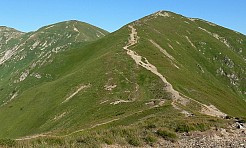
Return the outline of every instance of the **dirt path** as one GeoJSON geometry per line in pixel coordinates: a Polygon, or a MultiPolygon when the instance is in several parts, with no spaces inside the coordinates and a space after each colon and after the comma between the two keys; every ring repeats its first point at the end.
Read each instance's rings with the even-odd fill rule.
{"type": "Polygon", "coordinates": [[[129,27],[131,30],[130,38],[127,45],[124,47],[123,47],[126,51],[127,49],[127,54],[139,65],[150,71],[159,77],[166,85],[165,90],[166,88],[166,91],[172,94],[172,98],[174,101],[172,104],[174,108],[179,109],[174,103],[177,100],[183,100],[183,102],[187,102],[185,101],[188,100],[180,96],[179,92],[173,89],[172,85],[167,81],[165,77],[163,77],[163,75],[159,73],[156,67],[150,63],[149,62],[145,57],[145,62],[142,61],[143,58],[134,51],[130,50],[129,47],[133,46],[138,43],[138,38],[136,29],[133,26],[129,25],[129,27]]]}
{"type": "Polygon", "coordinates": [[[67,137],[72,135],[83,131],[88,130],[95,128],[99,126],[105,125],[111,123],[115,121],[119,121],[118,120],[126,118],[135,114],[141,113],[142,112],[146,110],[139,110],[141,111],[134,112],[125,116],[121,117],[123,118],[118,118],[107,121],[97,124],[94,125],[90,127],[82,129],[77,130],[65,135],[60,136],[50,135],[50,133],[36,134],[37,135],[27,136],[22,138],[14,139],[18,141],[29,140],[39,138],[45,137],[50,138],[62,138],[67,137]]]}
{"type": "Polygon", "coordinates": [[[81,129],[77,130],[65,135],[59,136],[52,135],[46,134],[39,134],[25,137],[16,139],[14,140],[20,141],[34,139],[43,137],[58,138],[67,137],[80,132],[91,129],[95,128],[99,126],[104,125],[118,120],[121,118],[115,118],[117,119],[112,119],[112,120],[97,124],[94,125],[88,128],[81,129]]]}
{"type": "MultiPolygon", "coordinates": [[[[137,32],[135,28],[131,25],[128,26],[131,30],[131,32],[129,40],[126,46],[122,47],[127,51],[127,53],[136,63],[137,64],[150,71],[154,74],[158,76],[166,85],[166,91],[172,94],[172,98],[173,100],[172,104],[175,109],[181,110],[176,104],[178,103],[184,105],[191,100],[196,102],[202,106],[202,113],[213,116],[224,116],[225,114],[219,111],[216,107],[212,105],[208,106],[197,101],[191,98],[181,96],[179,92],[174,89],[173,87],[166,79],[162,74],[158,72],[157,68],[153,65],[145,58],[139,55],[134,51],[130,50],[129,47],[136,45],[138,42],[139,37],[137,36],[137,32]],[[143,58],[145,62],[142,61],[143,58]]],[[[97,124],[94,125],[88,128],[77,130],[68,134],[60,136],[54,136],[46,134],[39,134],[31,136],[20,138],[15,140],[21,141],[22,140],[28,140],[37,138],[46,137],[60,138],[70,136],[77,133],[87,130],[95,128],[99,126],[111,123],[118,120],[123,119],[130,116],[144,111],[145,110],[141,110],[139,111],[138,111],[128,115],[121,118],[112,119],[112,120],[97,124]]],[[[83,89],[85,88],[85,86],[81,86],[78,90],[68,97],[64,102],[66,102],[83,89]]]]}
{"type": "Polygon", "coordinates": [[[223,117],[227,115],[218,110],[215,106],[211,105],[209,106],[201,103],[191,98],[181,96],[179,92],[174,89],[173,87],[166,79],[162,74],[158,72],[157,68],[152,64],[144,57],[141,56],[134,51],[130,50],[129,47],[131,47],[137,44],[138,42],[139,37],[137,35],[137,30],[131,25],[127,26],[130,28],[131,32],[129,40],[127,45],[123,47],[127,52],[127,53],[136,63],[137,64],[150,71],[154,74],[158,76],[166,85],[165,89],[166,89],[167,92],[172,94],[173,103],[172,101],[172,103],[173,107],[179,110],[181,109],[176,105],[178,103],[184,105],[191,100],[197,103],[202,106],[202,108],[201,113],[212,116],[223,117]],[[145,62],[142,61],[143,58],[145,62]]]}
{"type": "Polygon", "coordinates": [[[64,103],[68,101],[81,91],[86,88],[90,87],[91,86],[89,83],[88,85],[84,85],[80,86],[77,90],[64,100],[62,103],[64,103]]]}
{"type": "Polygon", "coordinates": [[[112,119],[112,120],[97,124],[93,125],[93,126],[88,128],[77,130],[68,134],[61,136],[59,137],[65,137],[70,136],[77,133],[87,130],[95,128],[99,126],[103,125],[116,121],[120,119],[121,118],[115,118],[117,119],[112,119]]]}
{"type": "Polygon", "coordinates": [[[14,140],[20,141],[33,139],[37,138],[46,137],[57,137],[55,136],[50,136],[43,134],[36,134],[38,135],[34,135],[21,138],[16,139],[14,140]]]}

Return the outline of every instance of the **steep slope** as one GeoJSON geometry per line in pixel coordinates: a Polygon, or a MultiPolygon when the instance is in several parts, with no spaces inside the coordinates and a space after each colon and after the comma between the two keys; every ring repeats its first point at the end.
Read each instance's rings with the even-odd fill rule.
{"type": "Polygon", "coordinates": [[[0,42],[0,47],[5,46],[3,45],[9,44],[8,42],[13,39],[19,38],[20,36],[24,34],[24,33],[15,29],[3,26],[0,26],[0,37],[1,35],[0,42]]]}
{"type": "MultiPolygon", "coordinates": [[[[77,129],[81,127],[87,127],[91,125],[113,119],[117,116],[128,114],[146,107],[145,104],[147,97],[156,98],[152,95],[159,95],[148,90],[148,83],[152,83],[153,92],[161,86],[161,82],[156,78],[152,78],[157,82],[152,82],[144,83],[146,77],[154,77],[143,72],[131,61],[125,56],[125,52],[122,48],[127,40],[129,31],[125,28],[117,33],[111,35],[100,40],[95,43],[80,47],[75,47],[60,54],[54,58],[53,63],[40,68],[39,73],[47,73],[52,79],[48,82],[37,85],[21,93],[12,101],[0,109],[1,118],[7,118],[1,124],[1,136],[7,136],[14,137],[46,131],[53,130],[58,128],[59,130],[70,127],[70,130],[77,129]],[[118,107],[116,102],[121,103],[121,100],[129,100],[140,100],[130,104],[124,103],[118,107]],[[138,81],[142,83],[142,87],[139,86],[138,81]],[[126,111],[128,107],[133,109],[126,111]],[[15,112],[15,116],[10,115],[15,112]],[[11,127],[19,127],[18,129],[11,127]]],[[[25,84],[35,83],[40,80],[30,77],[24,81],[25,84]]],[[[162,91],[159,96],[162,97],[162,91]]]]}
{"type": "Polygon", "coordinates": [[[213,104],[223,111],[235,116],[245,116],[245,81],[246,74],[245,69],[245,49],[246,39],[244,35],[235,32],[208,22],[202,20],[186,18],[182,16],[169,12],[158,12],[154,14],[138,21],[134,23],[139,33],[140,39],[138,46],[134,48],[136,52],[145,57],[155,65],[158,69],[174,86],[174,88],[183,94],[206,104],[213,104]]]}
{"type": "Polygon", "coordinates": [[[40,74],[38,71],[41,67],[47,65],[51,63],[55,55],[67,50],[71,47],[76,43],[79,43],[84,45],[88,43],[96,40],[108,34],[109,33],[105,31],[89,24],[77,21],[67,21],[47,26],[42,28],[34,32],[26,33],[21,33],[12,29],[5,31],[2,38],[2,42],[6,42],[1,48],[2,54],[0,58],[1,64],[0,62],[1,69],[0,73],[1,77],[0,85],[1,89],[1,99],[0,97],[1,102],[5,103],[12,99],[19,93],[31,87],[35,84],[27,84],[23,82],[27,77],[31,77],[34,79],[41,79],[43,76],[43,79],[35,83],[39,83],[50,79],[49,75],[45,73],[40,74]]]}
{"type": "MultiPolygon", "coordinates": [[[[163,127],[176,131],[186,131],[179,124],[186,125],[190,123],[193,130],[205,130],[207,126],[218,124],[223,121],[212,116],[223,116],[227,115],[246,118],[245,86],[245,51],[246,37],[242,35],[216,25],[196,19],[191,19],[169,12],[158,12],[123,27],[119,30],[91,43],[85,44],[76,44],[53,57],[52,61],[39,67],[35,74],[41,75],[40,79],[31,76],[31,69],[23,81],[18,76],[11,78],[15,85],[23,84],[21,92],[15,90],[9,98],[13,100],[0,107],[0,119],[4,119],[0,124],[0,137],[6,137],[15,138],[30,135],[36,135],[25,139],[41,136],[66,137],[80,132],[89,131],[100,126],[106,129],[113,126],[126,125],[135,125],[140,122],[144,127],[149,126],[149,122],[153,123],[150,128],[163,127]]],[[[52,25],[41,29],[53,29],[52,25]]]]}
{"type": "Polygon", "coordinates": [[[13,39],[19,38],[20,36],[24,34],[24,33],[19,31],[12,28],[7,27],[3,26],[0,26],[0,37],[1,35],[0,42],[0,47],[4,46],[4,45],[8,44],[9,41],[13,39]]]}
{"type": "Polygon", "coordinates": [[[0,61],[0,65],[6,61],[9,57],[11,55],[11,51],[5,51],[6,48],[12,47],[19,42],[19,38],[23,35],[24,35],[24,33],[16,30],[15,29],[2,26],[0,26],[0,58],[1,56],[0,61]]]}

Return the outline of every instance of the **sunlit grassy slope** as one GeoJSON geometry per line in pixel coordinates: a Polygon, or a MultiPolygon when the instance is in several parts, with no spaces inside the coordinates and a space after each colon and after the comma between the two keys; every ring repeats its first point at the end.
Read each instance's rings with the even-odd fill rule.
{"type": "MultiPolygon", "coordinates": [[[[164,115],[159,117],[165,118],[165,111],[173,113],[173,118],[180,121],[183,117],[171,106],[170,94],[165,92],[165,85],[156,75],[137,65],[127,54],[123,47],[127,44],[130,32],[128,26],[124,26],[119,30],[104,37],[98,40],[93,37],[91,41],[70,42],[62,41],[71,44],[62,51],[52,55],[52,60],[42,65],[29,70],[29,74],[23,81],[14,83],[20,77],[19,73],[7,73],[1,80],[0,100],[8,101],[15,93],[16,95],[10,102],[0,107],[0,138],[14,138],[48,132],[53,135],[64,135],[77,130],[89,128],[99,124],[114,120],[111,126],[128,125],[153,117],[160,113],[164,115]],[[145,104],[153,101],[157,106],[162,100],[166,100],[164,106],[155,108],[145,104]],[[32,73],[43,76],[39,78],[30,75],[32,73]],[[118,104],[113,103],[122,100],[126,101],[118,104]],[[86,87],[78,91],[82,86],[86,87]]],[[[237,117],[246,117],[245,76],[246,36],[219,26],[197,19],[191,19],[169,12],[159,12],[131,23],[137,30],[140,42],[131,48],[158,68],[159,72],[181,93],[205,104],[212,104],[229,115],[237,117]],[[174,58],[171,59],[160,51],[150,40],[157,44],[174,58]]],[[[18,62],[1,67],[1,72],[5,71],[6,67],[12,70],[18,62]]],[[[73,39],[86,37],[91,29],[86,32],[75,35],[73,39]]],[[[22,63],[19,66],[17,71],[24,71],[29,67],[22,63]]],[[[49,28],[54,34],[64,32],[58,28],[53,29],[49,28]]],[[[203,117],[191,108],[191,112],[197,113],[197,119],[203,117]]],[[[54,44],[48,51],[57,48],[54,44]]],[[[42,32],[46,27],[37,31],[42,32]]]]}
{"type": "Polygon", "coordinates": [[[188,96],[206,104],[213,104],[223,111],[234,116],[246,116],[245,111],[246,107],[245,100],[245,92],[246,86],[245,79],[246,75],[245,70],[246,66],[245,61],[246,52],[245,48],[246,42],[246,37],[243,35],[238,33],[205,21],[197,19],[188,19],[182,16],[169,12],[167,17],[156,14],[147,17],[136,22],[137,29],[140,37],[140,43],[134,49],[141,55],[147,58],[153,64],[158,67],[159,71],[171,82],[177,90],[188,96]],[[176,60],[172,60],[163,54],[149,41],[150,39],[155,41],[160,46],[168,52],[176,60]],[[175,67],[175,63],[179,68],[175,67]]]}

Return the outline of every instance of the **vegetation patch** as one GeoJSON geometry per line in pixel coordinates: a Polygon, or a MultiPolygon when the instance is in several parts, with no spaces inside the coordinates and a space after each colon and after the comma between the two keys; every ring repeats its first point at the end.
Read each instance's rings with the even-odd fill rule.
{"type": "Polygon", "coordinates": [[[0,147],[14,147],[16,145],[16,141],[11,139],[0,139],[0,147]]]}
{"type": "Polygon", "coordinates": [[[160,136],[166,140],[168,140],[172,142],[175,142],[176,141],[178,137],[177,137],[176,133],[173,132],[167,129],[163,128],[159,129],[158,129],[156,133],[157,133],[158,136],[160,136]]]}
{"type": "Polygon", "coordinates": [[[153,146],[153,144],[157,142],[157,140],[158,140],[156,136],[152,135],[147,135],[145,138],[145,142],[150,145],[153,146]]]}

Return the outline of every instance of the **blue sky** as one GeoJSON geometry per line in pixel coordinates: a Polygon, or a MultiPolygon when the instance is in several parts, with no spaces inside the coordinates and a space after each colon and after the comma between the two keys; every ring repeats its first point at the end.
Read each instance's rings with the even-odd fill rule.
{"type": "Polygon", "coordinates": [[[0,17],[0,26],[9,26],[25,32],[37,30],[39,28],[46,25],[67,20],[78,20],[86,22],[102,28],[111,32],[116,30],[128,23],[160,10],[166,10],[181,14],[185,16],[204,19],[240,32],[246,35],[246,0],[1,0],[0,17]]]}

